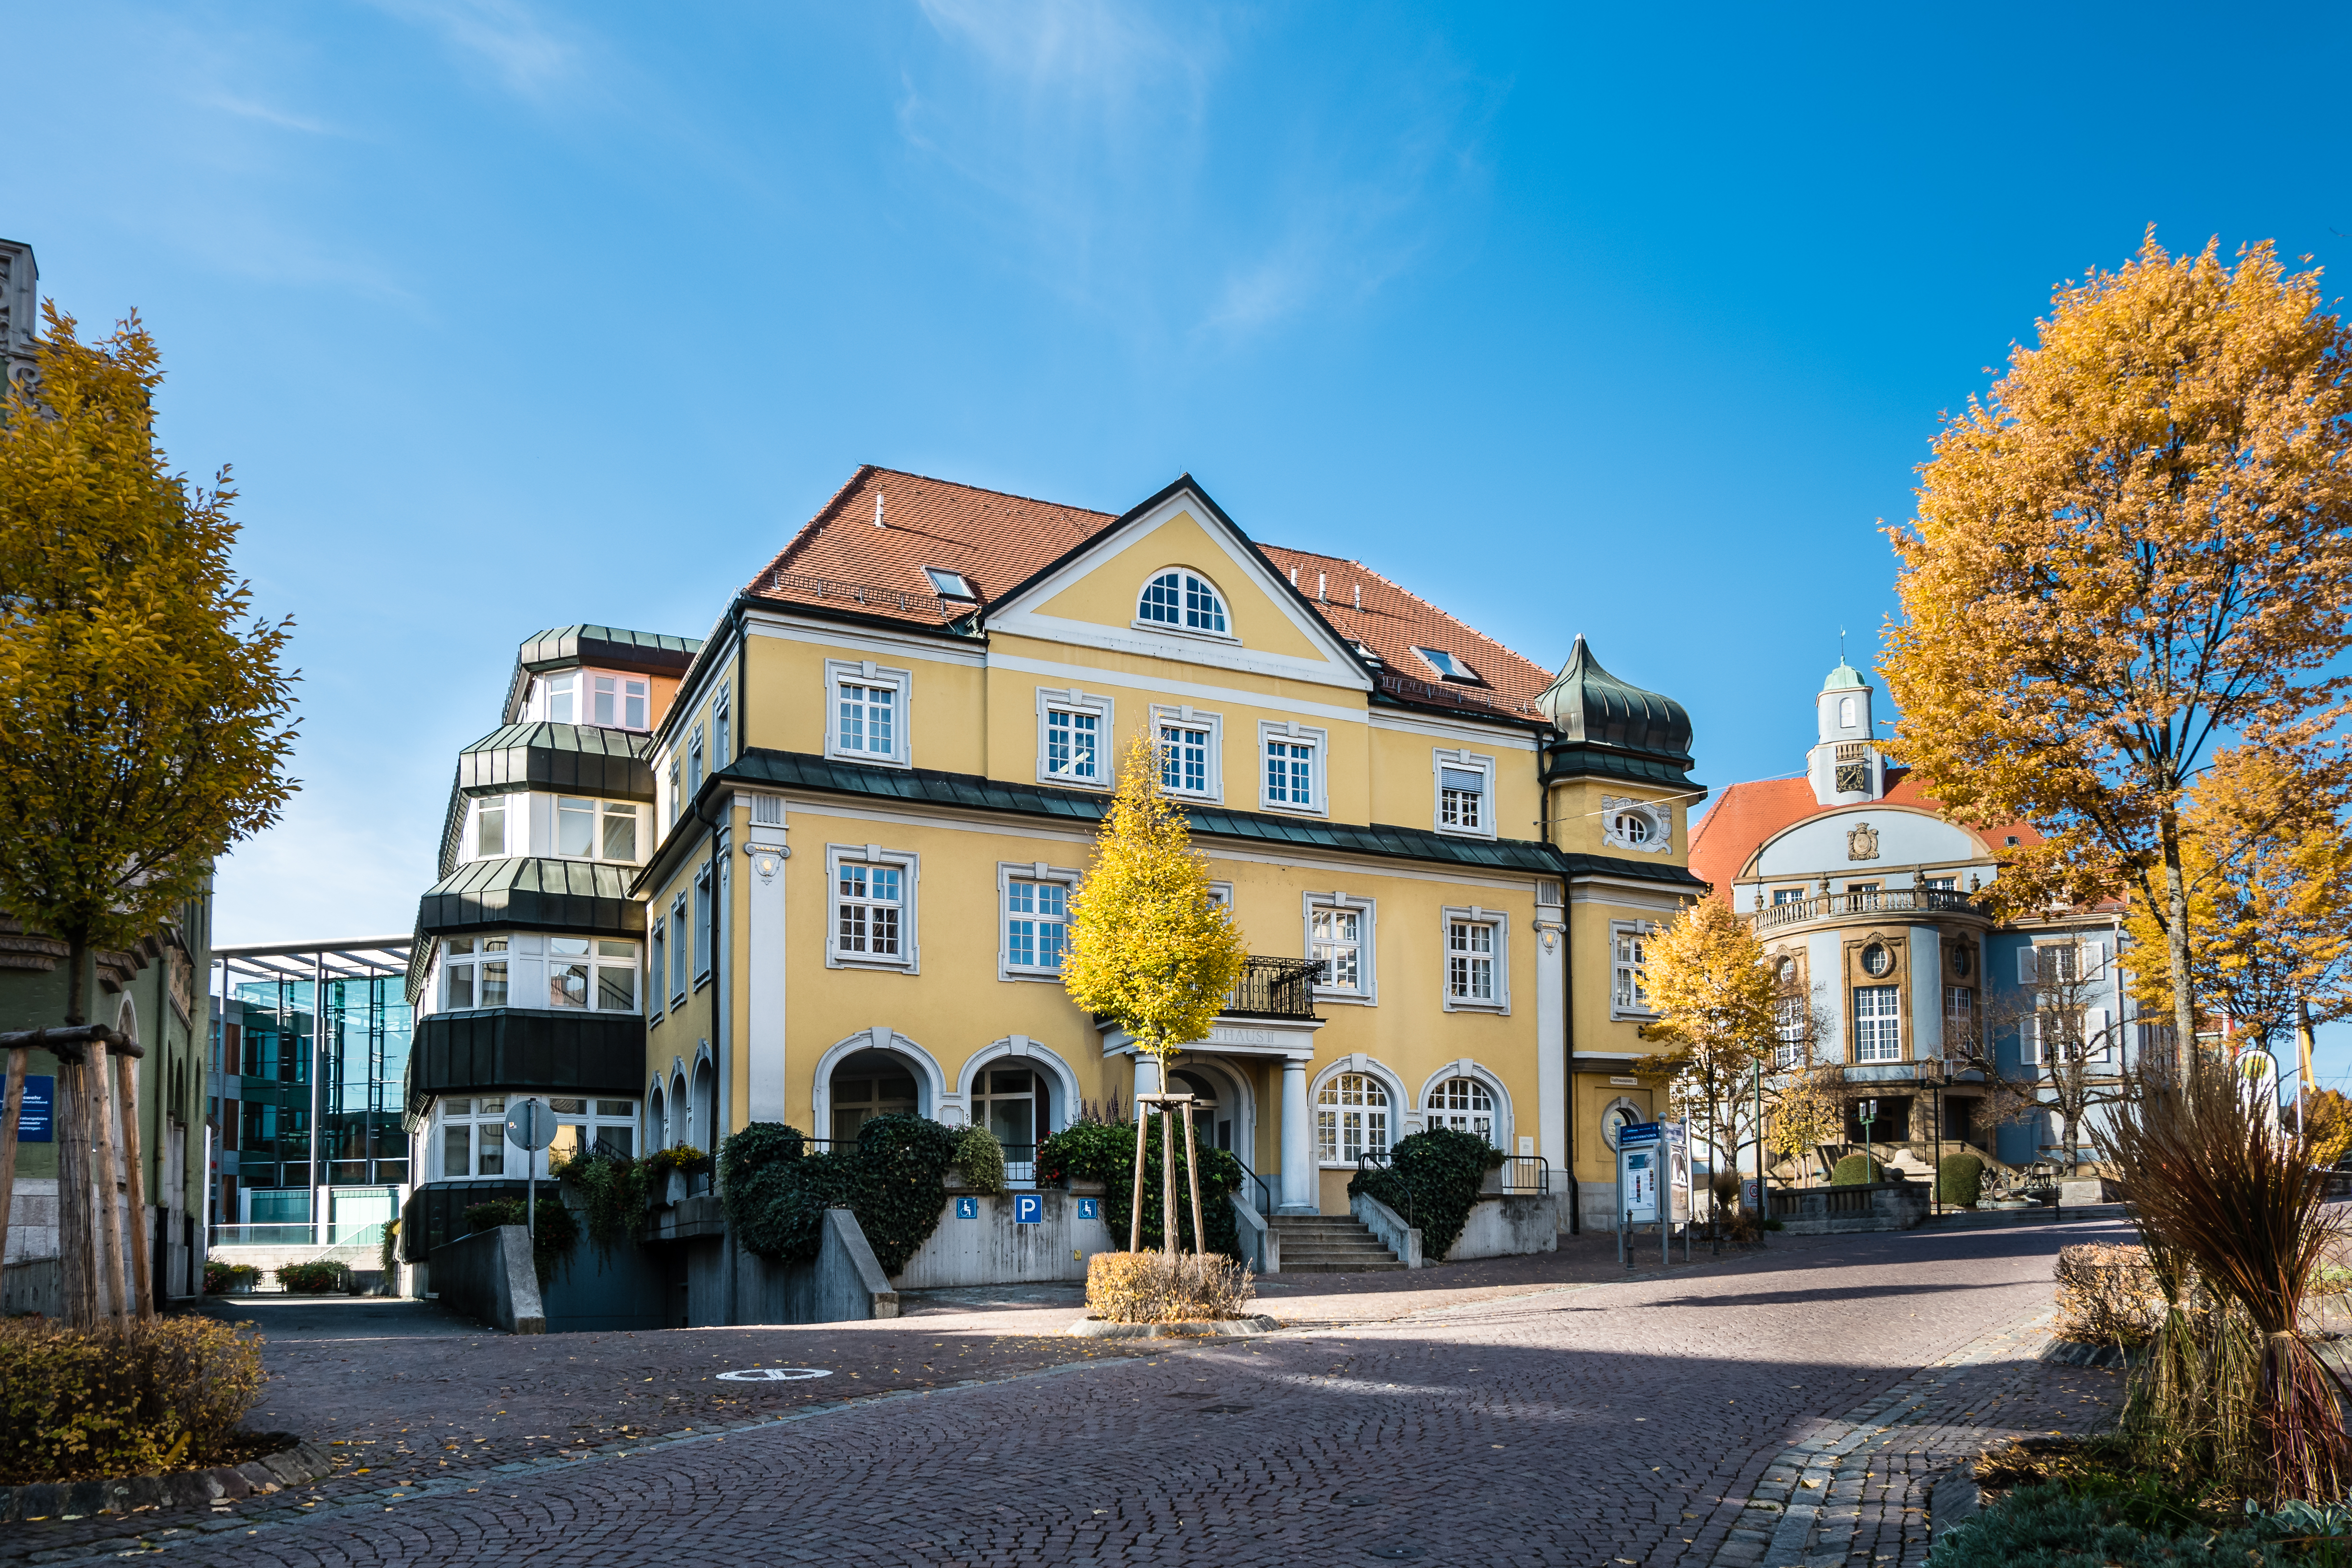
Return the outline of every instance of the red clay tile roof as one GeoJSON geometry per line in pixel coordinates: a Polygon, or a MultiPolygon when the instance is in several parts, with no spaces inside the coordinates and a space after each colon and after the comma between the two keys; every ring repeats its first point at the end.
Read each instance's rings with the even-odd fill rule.
{"type": "MultiPolygon", "coordinates": [[[[1807,777],[1734,784],[1725,788],[1692,837],[1688,864],[1695,874],[1711,884],[1717,896],[1728,897],[1731,885],[1756,852],[1769,838],[1807,817],[1849,807],[1818,805],[1807,777]]],[[[1912,783],[1906,768],[1888,767],[1885,803],[1936,811],[1939,805],[1912,783]]],[[[1980,836],[1992,842],[2014,834],[2026,845],[2041,842],[2041,836],[2029,825],[2018,822],[1980,836]]]]}
{"type": "MultiPolygon", "coordinates": [[[[970,602],[939,597],[921,569],[933,566],[961,574],[983,598],[992,601],[1117,520],[1113,515],[870,466],[862,467],[745,590],[748,596],[778,603],[819,605],[935,626],[970,612],[970,602]],[[884,527],[873,526],[877,497],[881,500],[884,527]]],[[[1551,683],[1551,674],[1358,562],[1260,544],[1265,554],[1313,600],[1318,572],[1327,578],[1328,601],[1314,606],[1340,638],[1366,646],[1386,666],[1376,677],[1390,694],[1422,705],[1496,711],[1528,721],[1538,717],[1533,700],[1551,683]],[[1466,662],[1484,684],[1444,683],[1412,649],[1415,645],[1445,651],[1466,662]]]]}

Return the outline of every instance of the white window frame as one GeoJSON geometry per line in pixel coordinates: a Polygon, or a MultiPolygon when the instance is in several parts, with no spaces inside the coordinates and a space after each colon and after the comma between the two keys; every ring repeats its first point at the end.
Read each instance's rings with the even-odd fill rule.
{"type": "Polygon", "coordinates": [[[883,667],[871,661],[825,660],[824,743],[827,756],[875,765],[911,767],[911,671],[883,667]],[[840,731],[841,689],[845,685],[894,689],[892,749],[888,753],[845,748],[840,731]]]}
{"type": "Polygon", "coordinates": [[[1353,1169],[1358,1162],[1348,1155],[1343,1120],[1351,1110],[1364,1120],[1359,1152],[1387,1152],[1405,1133],[1402,1126],[1403,1108],[1407,1102],[1401,1089],[1384,1076],[1361,1066],[1340,1063],[1314,1085],[1309,1102],[1318,1167],[1353,1169]],[[1340,1087],[1349,1078],[1358,1078],[1381,1093],[1383,1102],[1379,1108],[1365,1104],[1350,1107],[1338,1100],[1328,1107],[1332,1135],[1328,1144],[1324,1135],[1327,1109],[1323,1098],[1327,1090],[1340,1094],[1340,1087]],[[1381,1123],[1377,1145],[1371,1136],[1371,1116],[1377,1111],[1381,1123]]]}
{"type": "MultiPolygon", "coordinates": [[[[1855,1064],[1897,1062],[1906,1060],[1902,1010],[1902,984],[1894,981],[1853,986],[1853,1047],[1851,1060],[1855,1064]],[[1892,1024],[1892,1054],[1864,1054],[1866,1035],[1876,1035],[1877,1031],[1864,1029],[1865,1023],[1892,1024]],[[1882,994],[1894,1011],[1885,1015],[1874,1014],[1865,1018],[1862,1000],[1864,993],[1882,994]]],[[[1883,1053],[1885,1047],[1881,1044],[1871,1047],[1874,1053],[1883,1053]]]]}
{"type": "Polygon", "coordinates": [[[713,934],[715,924],[716,886],[714,863],[706,861],[696,872],[691,886],[694,912],[694,949],[691,964],[694,983],[698,988],[711,978],[715,960],[713,934]]]}
{"type": "Polygon", "coordinates": [[[529,794],[520,792],[476,797],[469,801],[461,847],[467,861],[527,856],[530,821],[529,794]],[[482,851],[480,835],[482,815],[491,809],[501,813],[501,847],[495,853],[482,851]],[[517,849],[518,828],[524,847],[517,849]]]}
{"type": "Polygon", "coordinates": [[[516,977],[509,934],[500,931],[440,938],[438,993],[442,1011],[478,1011],[514,1006],[516,977]],[[486,1000],[479,964],[496,962],[503,970],[504,994],[495,1003],[486,1000]],[[468,1000],[461,1006],[452,1000],[451,983],[457,970],[469,972],[468,1000]],[[493,941],[499,944],[495,950],[486,945],[493,941]],[[465,944],[465,952],[457,951],[459,943],[465,944]]]}
{"type": "Polygon", "coordinates": [[[1077,689],[1057,689],[1040,687],[1035,691],[1037,734],[1035,759],[1035,782],[1056,787],[1109,792],[1116,784],[1114,700],[1111,697],[1090,695],[1077,689]],[[1049,763],[1049,735],[1052,714],[1057,711],[1076,715],[1091,715],[1097,721],[1096,776],[1090,780],[1052,773],[1049,763]]]}
{"type": "Polygon", "coordinates": [[[1377,1005],[1377,900],[1336,890],[1328,892],[1307,892],[1302,895],[1303,952],[1311,962],[1316,956],[1316,917],[1320,911],[1343,910],[1359,915],[1357,952],[1358,982],[1352,987],[1320,982],[1312,986],[1314,999],[1349,1005],[1377,1005]]]}
{"type": "Polygon", "coordinates": [[[583,672],[587,676],[583,701],[590,727],[621,730],[625,731],[642,733],[650,730],[651,697],[649,678],[620,671],[590,670],[583,672]],[[610,724],[600,723],[594,719],[595,688],[599,680],[612,682],[615,721],[610,724]],[[627,723],[628,705],[632,696],[641,706],[643,721],[634,725],[627,723]]]}
{"type": "MultiPolygon", "coordinates": [[[[1619,956],[1621,939],[1631,938],[1645,942],[1654,938],[1658,929],[1656,922],[1637,921],[1612,921],[1609,927],[1610,989],[1610,1016],[1612,1021],[1647,1021],[1659,1016],[1654,1008],[1630,1005],[1620,1000],[1619,973],[1625,965],[1619,956]]],[[[1634,967],[1646,967],[1645,958],[1634,967]]]]}
{"type": "Polygon", "coordinates": [[[826,967],[919,973],[919,854],[887,849],[877,844],[825,846],[824,936],[826,967]],[[840,868],[845,864],[898,868],[900,871],[899,953],[889,955],[842,952],[840,945],[837,897],[840,868]]]}
{"type": "Polygon", "coordinates": [[[665,1014],[669,1005],[667,991],[667,931],[666,920],[658,915],[649,921],[646,937],[646,974],[650,982],[645,986],[644,1002],[648,1023],[658,1021],[665,1014]]]}
{"type": "Polygon", "coordinates": [[[1261,721],[1258,727],[1258,783],[1261,810],[1296,816],[1328,816],[1329,734],[1326,730],[1300,725],[1297,721],[1261,721]],[[1276,743],[1309,748],[1310,801],[1301,804],[1273,798],[1268,774],[1271,755],[1269,748],[1276,743]]]}
{"type": "Polygon", "coordinates": [[[1220,804],[1223,801],[1223,715],[1193,708],[1155,704],[1150,710],[1150,738],[1156,754],[1160,746],[1161,725],[1167,723],[1206,731],[1207,739],[1205,763],[1206,789],[1198,792],[1165,785],[1163,774],[1162,792],[1176,798],[1220,804]]]}
{"type": "Polygon", "coordinates": [[[484,1179],[509,1177],[520,1180],[524,1172],[508,1169],[527,1155],[506,1141],[504,1129],[509,1096],[498,1094],[457,1096],[436,1100],[434,1110],[430,1166],[440,1173],[441,1180],[470,1179],[476,1177],[485,1129],[495,1129],[494,1143],[501,1152],[500,1171],[484,1173],[484,1179]],[[446,1132],[451,1127],[468,1127],[467,1169],[451,1173],[446,1169],[446,1132]],[[462,1100],[467,1108],[464,1113],[451,1113],[452,1100],[462,1100]],[[481,1110],[484,1101],[497,1101],[497,1110],[481,1110]]]}
{"type": "Polygon", "coordinates": [[[1471,906],[1443,908],[1438,935],[1441,963],[1440,985],[1444,1010],[1488,1013],[1507,1016],[1510,1012],[1509,973],[1509,917],[1506,911],[1471,906]],[[1456,921],[1491,926],[1494,933],[1492,955],[1495,995],[1490,1000],[1454,996],[1451,984],[1452,951],[1451,941],[1452,927],[1456,921]]]}
{"type": "Polygon", "coordinates": [[[1480,1074],[1452,1070],[1427,1086],[1421,1112],[1423,1130],[1447,1127],[1477,1135],[1476,1122],[1482,1114],[1475,1104],[1467,1108],[1440,1107],[1438,1099],[1452,1084],[1466,1084],[1487,1102],[1482,1116],[1486,1123],[1483,1141],[1498,1152],[1507,1152],[1509,1146],[1505,1105],[1494,1084],[1480,1074]],[[1455,1126],[1456,1118],[1470,1125],[1455,1126]]]}
{"type": "Polygon", "coordinates": [[[733,672],[731,668],[722,675],[716,688],[711,709],[713,741],[711,772],[725,770],[731,760],[732,731],[730,697],[733,672]]]}
{"type": "Polygon", "coordinates": [[[1493,840],[1497,837],[1496,791],[1498,767],[1495,756],[1472,752],[1466,749],[1457,751],[1437,748],[1433,751],[1432,773],[1433,787],[1433,829],[1444,836],[1493,840]],[[1476,827],[1447,824],[1444,819],[1444,773],[1448,768],[1460,772],[1477,772],[1484,774],[1485,824],[1476,827]]]}
{"type": "Polygon", "coordinates": [[[1138,589],[1131,626],[1136,629],[1220,643],[1239,644],[1232,596],[1209,574],[1186,565],[1172,564],[1157,567],[1146,574],[1138,589]],[[1194,578],[1214,595],[1227,627],[1223,631],[1192,627],[1180,621],[1174,623],[1144,617],[1140,613],[1144,598],[1158,579],[1171,573],[1178,574],[1180,596],[1184,591],[1182,578],[1194,578]]]}
{"type": "Polygon", "coordinates": [[[669,959],[670,973],[662,980],[665,990],[672,1005],[683,1002],[689,994],[692,982],[690,957],[691,934],[688,911],[688,891],[681,888],[671,899],[668,930],[670,943],[669,959]]]}
{"type": "Polygon", "coordinates": [[[997,862],[997,902],[999,931],[998,971],[1001,981],[1043,981],[1060,985],[1064,972],[1061,968],[1014,964],[1012,958],[1011,926],[1013,916],[1011,907],[1011,888],[1013,881],[1054,883],[1074,890],[1083,876],[1078,868],[1055,867],[1044,862],[1017,863],[997,862]]]}

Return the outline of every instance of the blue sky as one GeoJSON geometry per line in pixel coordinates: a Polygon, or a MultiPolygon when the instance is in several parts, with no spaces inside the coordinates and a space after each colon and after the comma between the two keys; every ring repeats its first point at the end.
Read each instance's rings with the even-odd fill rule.
{"type": "Polygon", "coordinates": [[[1893,599],[1881,521],[1899,521],[1937,416],[1981,386],[2062,279],[2126,258],[2149,223],[2175,247],[2267,238],[2330,265],[2352,252],[2340,71],[2352,19],[2341,7],[1638,8],[912,3],[652,6],[461,0],[215,5],[8,2],[13,136],[0,231],[37,247],[44,289],[94,329],[136,305],[164,347],[163,438],[193,473],[234,462],[258,601],[299,621],[305,791],[283,825],[224,866],[218,919],[226,940],[406,931],[431,864],[455,750],[490,726],[517,641],[539,626],[586,620],[693,635],[860,461],[1118,510],[1189,468],[1258,538],[1360,557],[1549,665],[1583,632],[1605,664],[1690,706],[1709,784],[1794,771],[1842,626],[1865,653],[1893,599]]]}

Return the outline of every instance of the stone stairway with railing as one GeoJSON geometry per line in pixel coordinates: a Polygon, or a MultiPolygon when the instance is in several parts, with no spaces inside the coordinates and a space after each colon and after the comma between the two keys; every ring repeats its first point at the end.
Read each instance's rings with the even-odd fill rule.
{"type": "Polygon", "coordinates": [[[1403,1266],[1363,1223],[1349,1215],[1276,1215],[1268,1221],[1280,1238],[1280,1268],[1283,1273],[1347,1273],[1403,1269],[1403,1266]]]}

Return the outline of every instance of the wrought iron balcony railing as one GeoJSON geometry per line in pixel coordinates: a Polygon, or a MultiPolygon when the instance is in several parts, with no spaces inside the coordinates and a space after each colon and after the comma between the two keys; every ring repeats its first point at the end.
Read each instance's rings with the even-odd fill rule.
{"type": "Polygon", "coordinates": [[[1261,955],[1249,955],[1223,1011],[1229,1016],[1304,1018],[1314,1017],[1312,985],[1321,978],[1324,967],[1320,961],[1296,960],[1261,955]]]}
{"type": "Polygon", "coordinates": [[[1845,891],[1824,896],[1781,900],[1759,909],[1750,917],[1759,933],[1812,921],[1856,915],[1978,912],[1969,895],[1955,890],[1937,889],[1896,889],[1845,891]]]}

